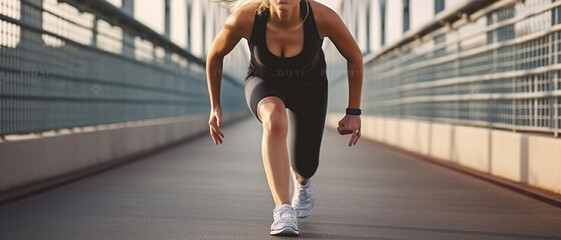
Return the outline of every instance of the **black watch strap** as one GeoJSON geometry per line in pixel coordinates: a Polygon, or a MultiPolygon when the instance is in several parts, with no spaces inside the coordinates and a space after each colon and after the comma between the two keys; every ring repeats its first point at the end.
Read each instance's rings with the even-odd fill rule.
{"type": "Polygon", "coordinates": [[[361,109],[346,108],[346,114],[349,115],[361,115],[361,109]]]}

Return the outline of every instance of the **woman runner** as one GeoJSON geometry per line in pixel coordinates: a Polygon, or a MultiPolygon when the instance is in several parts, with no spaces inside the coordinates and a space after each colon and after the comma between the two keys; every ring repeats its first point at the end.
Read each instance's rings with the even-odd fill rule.
{"type": "MultiPolygon", "coordinates": [[[[362,53],[338,14],[326,6],[312,0],[262,0],[245,4],[235,10],[227,19],[224,27],[217,36],[210,48],[207,57],[207,76],[211,109],[209,121],[210,134],[215,144],[222,144],[224,136],[220,129],[222,125],[222,112],[220,102],[220,89],[224,57],[244,38],[248,40],[251,56],[249,69],[245,82],[246,101],[250,110],[263,125],[262,148],[262,156],[268,183],[276,206],[273,210],[273,219],[270,235],[299,236],[297,218],[309,217],[314,203],[314,190],[310,179],[315,173],[318,167],[320,148],[326,116],[327,98],[327,90],[326,65],[322,48],[323,38],[328,37],[347,61],[349,85],[349,98],[345,116],[339,122],[337,130],[342,135],[351,134],[348,146],[355,145],[361,136],[360,104],[363,75],[362,53]],[[289,123],[294,131],[292,135],[290,159],[286,143],[289,123]],[[289,195],[290,172],[293,173],[295,189],[291,202],[289,195]]],[[[236,0],[222,0],[231,3],[236,0]]]]}

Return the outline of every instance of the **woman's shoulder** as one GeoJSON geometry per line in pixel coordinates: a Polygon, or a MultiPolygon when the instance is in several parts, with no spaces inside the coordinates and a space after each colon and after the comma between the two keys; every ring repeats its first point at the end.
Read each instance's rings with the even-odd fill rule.
{"type": "Polygon", "coordinates": [[[316,23],[316,25],[321,36],[320,35],[321,38],[325,37],[325,30],[329,29],[330,25],[334,22],[333,21],[340,18],[339,16],[334,10],[327,6],[323,4],[313,0],[308,0],[311,4],[314,15],[314,19],[316,23]]]}
{"type": "Polygon", "coordinates": [[[253,27],[255,16],[259,3],[249,3],[233,11],[227,19],[224,28],[236,29],[238,31],[247,39],[251,36],[251,32],[253,27]]]}
{"type": "Polygon", "coordinates": [[[316,19],[321,21],[328,20],[333,17],[336,16],[338,17],[338,15],[334,10],[327,6],[319,2],[312,0],[307,0],[309,1],[311,5],[316,19]]]}
{"type": "Polygon", "coordinates": [[[258,6],[259,8],[259,3],[249,3],[245,5],[240,7],[232,12],[230,16],[230,20],[237,25],[241,25],[241,26],[245,25],[249,23],[253,23],[258,6]]]}

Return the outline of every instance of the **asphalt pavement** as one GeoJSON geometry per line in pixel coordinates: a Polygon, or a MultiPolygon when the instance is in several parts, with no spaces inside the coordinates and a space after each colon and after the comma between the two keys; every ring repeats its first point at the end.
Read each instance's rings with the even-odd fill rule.
{"type": "MultiPolygon", "coordinates": [[[[284,239],[268,235],[274,206],[266,181],[260,154],[261,126],[255,118],[248,119],[224,126],[225,143],[216,147],[208,135],[201,136],[169,149],[155,153],[133,162],[0,207],[0,239],[135,239],[284,239]]],[[[561,239],[561,209],[472,177],[390,150],[371,142],[361,140],[354,148],[347,147],[348,138],[337,135],[334,129],[326,129],[323,142],[319,169],[313,180],[316,190],[316,205],[310,217],[299,220],[300,238],[325,239],[561,239]]]]}

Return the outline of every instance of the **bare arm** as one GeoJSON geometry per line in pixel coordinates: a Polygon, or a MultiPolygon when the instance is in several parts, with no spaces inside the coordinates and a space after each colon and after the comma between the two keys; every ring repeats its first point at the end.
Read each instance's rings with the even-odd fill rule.
{"type": "Polygon", "coordinates": [[[248,36],[247,29],[248,31],[247,22],[249,18],[246,16],[247,10],[239,9],[230,15],[225,24],[223,29],[219,33],[212,44],[207,55],[206,71],[208,88],[210,100],[210,104],[211,112],[209,120],[210,132],[212,138],[215,144],[223,143],[222,142],[224,135],[219,129],[222,125],[222,112],[220,99],[222,74],[223,68],[223,59],[237,44],[242,38],[248,36]]]}
{"type": "Polygon", "coordinates": [[[236,26],[237,22],[239,25],[238,15],[237,17],[234,12],[227,20],[223,29],[218,34],[211,46],[207,55],[207,63],[206,68],[207,82],[209,90],[210,101],[212,110],[220,107],[220,90],[223,67],[223,58],[234,48],[244,35],[243,32],[243,28],[236,26]]]}
{"type": "Polygon", "coordinates": [[[349,85],[349,97],[348,108],[360,108],[363,78],[363,64],[362,53],[348,29],[338,15],[334,11],[329,11],[324,14],[328,15],[325,22],[329,27],[325,28],[325,36],[329,37],[343,57],[347,60],[347,66],[349,85]]]}
{"type": "MultiPolygon", "coordinates": [[[[329,37],[343,57],[347,60],[348,82],[349,83],[348,108],[360,109],[361,101],[363,78],[363,64],[362,53],[351,34],[336,12],[320,4],[315,5],[320,9],[321,13],[319,21],[319,26],[320,34],[326,37],[329,37]]],[[[360,116],[354,115],[347,115],[339,122],[338,131],[341,135],[352,134],[348,145],[351,146],[356,144],[361,135],[361,120],[360,116]]]]}

